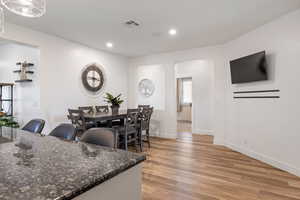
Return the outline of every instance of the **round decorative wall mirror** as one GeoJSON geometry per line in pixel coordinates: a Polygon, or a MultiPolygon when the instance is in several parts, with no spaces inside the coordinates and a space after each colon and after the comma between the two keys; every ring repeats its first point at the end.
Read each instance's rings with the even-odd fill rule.
{"type": "Polygon", "coordinates": [[[147,79],[142,79],[139,83],[138,87],[139,89],[140,94],[146,97],[148,97],[152,96],[155,90],[155,86],[153,82],[151,80],[147,79]]]}
{"type": "Polygon", "coordinates": [[[104,83],[104,76],[103,72],[100,67],[96,64],[95,63],[89,65],[82,71],[81,78],[84,88],[90,92],[95,93],[99,92],[103,87],[104,83]]]}

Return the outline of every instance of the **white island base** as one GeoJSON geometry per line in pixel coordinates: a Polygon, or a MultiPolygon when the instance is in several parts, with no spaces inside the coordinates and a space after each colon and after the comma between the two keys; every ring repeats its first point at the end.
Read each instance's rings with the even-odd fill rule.
{"type": "Polygon", "coordinates": [[[103,183],[74,198],[74,200],[142,200],[142,163],[135,166],[106,181],[103,183]]]}

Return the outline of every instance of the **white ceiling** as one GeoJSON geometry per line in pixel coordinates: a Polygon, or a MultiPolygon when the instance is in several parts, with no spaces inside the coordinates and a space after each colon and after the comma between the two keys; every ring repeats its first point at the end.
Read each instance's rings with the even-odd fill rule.
{"type": "Polygon", "coordinates": [[[220,44],[235,38],[242,34],[247,32],[280,16],[296,9],[300,8],[300,0],[105,0],[47,0],[47,12],[45,16],[35,19],[20,17],[6,11],[6,18],[9,22],[24,26],[61,37],[70,40],[78,42],[97,49],[107,50],[105,43],[111,40],[114,44],[114,48],[108,51],[128,56],[138,56],[205,46],[220,44]],[[122,23],[131,19],[141,22],[141,26],[137,28],[128,28],[122,23]],[[168,30],[175,27],[178,31],[178,35],[174,37],[168,36],[168,30]]]}

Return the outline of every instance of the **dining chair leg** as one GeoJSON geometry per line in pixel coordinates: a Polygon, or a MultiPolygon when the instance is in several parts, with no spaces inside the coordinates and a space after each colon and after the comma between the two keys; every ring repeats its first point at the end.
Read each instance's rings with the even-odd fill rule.
{"type": "Polygon", "coordinates": [[[124,147],[127,152],[128,150],[128,140],[127,142],[128,138],[127,134],[125,134],[124,141],[124,143],[125,147],[124,147]]]}
{"type": "Polygon", "coordinates": [[[139,147],[138,143],[138,139],[139,141],[138,137],[138,133],[135,133],[135,144],[136,152],[138,152],[138,145],[139,147]]]}
{"type": "Polygon", "coordinates": [[[139,130],[139,138],[138,136],[139,141],[140,151],[143,152],[143,143],[142,134],[142,130],[139,130]]]}
{"type": "Polygon", "coordinates": [[[113,127],[113,124],[112,120],[108,120],[107,123],[107,127],[109,127],[109,128],[113,127]]]}
{"type": "Polygon", "coordinates": [[[146,132],[146,134],[148,146],[150,149],[150,136],[149,129],[147,129],[146,132]]]}

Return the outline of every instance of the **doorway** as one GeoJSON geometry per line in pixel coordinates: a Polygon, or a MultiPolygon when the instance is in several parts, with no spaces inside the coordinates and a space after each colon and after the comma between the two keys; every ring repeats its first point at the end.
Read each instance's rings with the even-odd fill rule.
{"type": "Polygon", "coordinates": [[[185,77],[183,78],[177,78],[177,132],[180,133],[192,133],[192,102],[193,104],[192,97],[192,88],[193,82],[192,77],[185,77]]]}
{"type": "Polygon", "coordinates": [[[213,131],[213,121],[214,99],[214,66],[212,61],[206,60],[194,60],[182,62],[175,64],[175,75],[176,89],[177,111],[176,115],[177,119],[177,129],[178,137],[186,136],[190,136],[192,134],[210,135],[213,131]]]}

